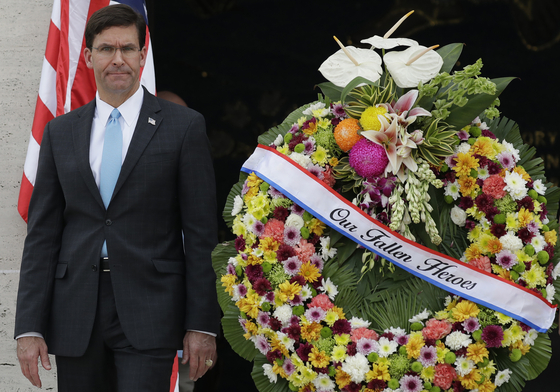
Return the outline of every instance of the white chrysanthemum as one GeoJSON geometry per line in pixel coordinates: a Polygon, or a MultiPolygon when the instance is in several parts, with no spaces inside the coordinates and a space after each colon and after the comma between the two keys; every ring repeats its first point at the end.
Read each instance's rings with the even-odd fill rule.
{"type": "Polygon", "coordinates": [[[326,261],[331,258],[335,256],[337,252],[336,248],[331,247],[330,242],[330,237],[326,236],[327,237],[322,237],[320,238],[321,248],[321,256],[324,261],[326,261]]]}
{"type": "Polygon", "coordinates": [[[530,329],[525,336],[523,342],[524,344],[532,346],[534,345],[535,341],[538,337],[539,336],[537,331],[534,329],[530,329]]]}
{"type": "Polygon", "coordinates": [[[552,272],[552,276],[554,280],[556,280],[560,274],[560,263],[558,263],[554,268],[552,272]]]}
{"type": "Polygon", "coordinates": [[[449,182],[445,188],[444,191],[444,195],[453,197],[453,200],[457,200],[460,196],[459,189],[459,185],[457,180],[453,181],[455,182],[449,182]]]}
{"type": "Polygon", "coordinates": [[[382,337],[378,340],[379,346],[379,350],[378,355],[381,357],[387,357],[397,351],[398,343],[390,340],[384,337],[382,337]]]}
{"type": "Polygon", "coordinates": [[[487,179],[490,175],[488,169],[485,167],[480,167],[476,170],[478,170],[478,178],[483,180],[487,179]]]}
{"type": "Polygon", "coordinates": [[[501,144],[505,147],[505,151],[512,154],[515,162],[516,164],[520,159],[519,150],[518,150],[514,147],[512,143],[506,142],[508,141],[503,140],[501,144]]]}
{"type": "Polygon", "coordinates": [[[286,226],[294,227],[299,230],[304,226],[304,221],[302,217],[296,214],[292,213],[293,214],[290,214],[286,220],[285,225],[286,226]]]}
{"type": "Polygon", "coordinates": [[[471,147],[471,146],[469,143],[465,142],[463,142],[456,147],[455,152],[458,153],[464,153],[464,154],[468,153],[471,147]]]}
{"type": "Polygon", "coordinates": [[[242,221],[248,230],[250,230],[252,226],[253,226],[257,219],[251,214],[248,213],[244,215],[242,221]]]}
{"type": "Polygon", "coordinates": [[[228,260],[228,264],[232,264],[235,268],[238,264],[238,262],[236,257],[230,257],[228,260]]]}
{"type": "Polygon", "coordinates": [[[546,186],[543,184],[541,179],[538,179],[533,182],[533,188],[538,194],[543,195],[545,194],[546,190],[546,186]]]}
{"type": "Polygon", "coordinates": [[[278,339],[288,350],[293,351],[294,349],[294,342],[296,342],[292,339],[286,334],[281,332],[277,332],[277,337],[278,339]]]}
{"type": "Polygon", "coordinates": [[[284,138],[282,134],[279,134],[274,141],[273,144],[278,147],[284,143],[284,138]]]}
{"type": "Polygon", "coordinates": [[[512,373],[512,371],[508,369],[504,369],[504,370],[498,372],[495,377],[494,384],[498,387],[508,382],[512,373]]]}
{"type": "Polygon", "coordinates": [[[445,297],[444,304],[445,307],[449,306],[449,305],[452,301],[453,300],[451,296],[450,297],[449,295],[445,297]]]}
{"type": "Polygon", "coordinates": [[[463,356],[460,356],[456,358],[456,360],[455,365],[457,373],[462,376],[465,376],[469,374],[475,366],[475,365],[474,361],[470,360],[463,356]]]}
{"type": "Polygon", "coordinates": [[[350,375],[352,381],[357,383],[361,383],[365,379],[365,375],[369,370],[369,362],[367,358],[362,354],[358,353],[353,356],[348,356],[342,365],[342,370],[350,375]]]}
{"type": "Polygon", "coordinates": [[[409,319],[409,322],[412,323],[419,322],[423,324],[422,322],[430,316],[430,312],[428,309],[424,309],[424,311],[423,311],[409,319]]]}
{"type": "Polygon", "coordinates": [[[324,293],[328,295],[328,297],[333,301],[338,293],[338,291],[337,286],[329,279],[331,278],[327,278],[325,281],[324,279],[321,289],[324,293]]]}
{"type": "Polygon", "coordinates": [[[307,109],[302,112],[303,115],[312,116],[314,111],[319,110],[325,108],[325,103],[321,102],[316,102],[318,103],[312,104],[307,108],[307,109]]]}
{"type": "MultiPolygon", "coordinates": [[[[244,297],[244,295],[241,295],[239,287],[241,285],[234,285],[232,286],[233,290],[232,301],[236,302],[240,300],[240,299],[244,297]]],[[[244,292],[246,293],[246,288],[244,292]]],[[[245,287],[244,285],[243,287],[245,287]]]]}
{"type": "Polygon", "coordinates": [[[234,199],[233,208],[232,207],[231,215],[234,216],[241,212],[243,205],[243,200],[240,195],[236,195],[234,199]]]}
{"type": "Polygon", "coordinates": [[[468,345],[472,343],[472,341],[469,336],[465,334],[458,331],[455,331],[448,335],[445,340],[445,344],[452,350],[454,351],[458,350],[463,347],[468,347],[468,345]]]}
{"type": "Polygon", "coordinates": [[[513,253],[523,248],[523,244],[521,239],[516,236],[512,231],[508,231],[507,234],[506,234],[499,238],[500,241],[504,249],[506,249],[512,252],[513,253]]]}
{"type": "Polygon", "coordinates": [[[506,172],[504,180],[506,184],[504,190],[509,193],[511,197],[515,200],[520,200],[527,195],[526,180],[524,180],[520,174],[516,172],[506,172]]]}
{"type": "Polygon", "coordinates": [[[349,321],[351,325],[352,329],[363,328],[369,328],[369,327],[371,323],[368,321],[358,317],[352,317],[349,321]]]}
{"type": "Polygon", "coordinates": [[[317,392],[330,392],[335,390],[335,384],[332,380],[328,374],[318,374],[318,376],[312,381],[314,385],[316,388],[317,392]]]}
{"type": "Polygon", "coordinates": [[[467,216],[466,212],[458,206],[454,206],[450,211],[451,219],[455,224],[461,227],[465,226],[467,216]]]}
{"type": "Polygon", "coordinates": [[[311,157],[302,153],[292,152],[289,156],[290,158],[301,166],[305,168],[307,168],[312,162],[311,157]]]}
{"type": "Polygon", "coordinates": [[[264,255],[264,251],[262,249],[258,248],[254,248],[251,253],[255,256],[258,257],[262,257],[264,255]]]}
{"type": "Polygon", "coordinates": [[[300,294],[302,300],[304,301],[313,297],[312,291],[308,285],[304,285],[306,286],[303,286],[301,291],[300,294]]]}
{"type": "Polygon", "coordinates": [[[268,364],[262,364],[263,372],[268,378],[271,383],[276,383],[277,381],[277,374],[274,373],[272,369],[272,365],[268,364]]]}
{"type": "Polygon", "coordinates": [[[278,320],[282,322],[283,325],[287,325],[289,322],[292,316],[292,308],[289,304],[285,304],[275,309],[273,314],[278,320]]]}
{"type": "Polygon", "coordinates": [[[551,304],[554,299],[555,292],[555,288],[552,284],[548,284],[546,287],[546,298],[551,304]]]}
{"type": "Polygon", "coordinates": [[[391,327],[389,328],[384,330],[385,333],[390,333],[394,335],[395,336],[406,335],[407,333],[407,331],[399,327],[391,327]]]}
{"type": "Polygon", "coordinates": [[[545,249],[543,248],[547,245],[543,235],[538,234],[534,236],[531,241],[531,244],[534,248],[537,253],[543,250],[545,249]]]}

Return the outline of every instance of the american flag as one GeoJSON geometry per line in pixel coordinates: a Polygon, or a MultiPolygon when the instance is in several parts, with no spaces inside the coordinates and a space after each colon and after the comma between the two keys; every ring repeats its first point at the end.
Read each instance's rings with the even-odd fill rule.
{"type": "MultiPolygon", "coordinates": [[[[147,25],[148,21],[144,0],[123,0],[119,1],[99,0],[54,0],[53,10],[51,18],[42,70],[38,96],[18,202],[18,210],[23,219],[27,222],[28,207],[36,177],[40,146],[44,129],[47,123],[55,117],[68,112],[85,104],[95,98],[96,89],[93,71],[87,68],[83,55],[85,44],[84,33],[87,20],[96,10],[111,4],[127,4],[134,8],[143,15],[147,25]]],[[[141,75],[141,82],[151,93],[155,94],[155,74],[149,30],[147,28],[146,43],[148,50],[146,62],[141,75]]]]}
{"type": "MultiPolygon", "coordinates": [[[[40,146],[44,129],[48,121],[83,105],[95,98],[96,89],[93,71],[87,68],[83,55],[85,44],[84,33],[87,20],[97,10],[108,5],[117,4],[126,4],[137,10],[144,18],[148,26],[148,19],[144,0],[123,0],[119,1],[99,0],[54,0],[40,82],[39,91],[18,201],[18,210],[23,219],[27,221],[29,203],[36,177],[40,146]]],[[[146,33],[147,59],[141,75],[141,82],[151,93],[155,94],[155,74],[149,28],[146,33]]],[[[178,365],[176,357],[170,387],[171,392],[178,391],[178,365]]]]}

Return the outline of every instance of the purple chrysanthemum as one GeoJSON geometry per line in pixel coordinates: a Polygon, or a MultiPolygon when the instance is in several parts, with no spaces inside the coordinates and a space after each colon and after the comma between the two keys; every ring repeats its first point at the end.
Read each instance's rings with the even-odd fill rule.
{"type": "Polygon", "coordinates": [[[349,164],[355,170],[357,174],[365,178],[372,178],[377,177],[383,174],[389,162],[385,148],[365,138],[362,138],[353,146],[349,153],[349,164]]]}
{"type": "Polygon", "coordinates": [[[233,264],[228,264],[227,267],[227,274],[234,275],[236,275],[235,266],[234,268],[233,264]]]}
{"type": "Polygon", "coordinates": [[[253,285],[253,290],[254,288],[255,292],[261,296],[263,296],[269,291],[272,289],[270,282],[265,278],[260,278],[255,281],[253,285]]]}
{"type": "Polygon", "coordinates": [[[314,139],[310,138],[310,139],[305,140],[303,144],[304,144],[304,154],[309,155],[313,153],[314,152],[315,144],[314,139]]]}
{"type": "Polygon", "coordinates": [[[297,256],[292,256],[283,262],[284,267],[284,271],[290,276],[294,276],[299,273],[300,268],[302,264],[302,263],[297,256]]]}
{"type": "Polygon", "coordinates": [[[237,290],[240,296],[243,297],[247,294],[247,289],[245,285],[244,284],[240,284],[236,286],[237,288],[237,290]]]}
{"type": "Polygon", "coordinates": [[[302,299],[300,295],[294,295],[294,297],[292,300],[288,300],[288,301],[291,306],[298,306],[303,304],[303,303],[302,299]]]}
{"type": "Polygon", "coordinates": [[[533,221],[529,223],[528,222],[527,227],[526,225],[527,229],[534,233],[538,233],[539,232],[539,228],[537,223],[533,221]]]}
{"type": "Polygon", "coordinates": [[[321,166],[310,163],[309,165],[308,163],[307,169],[310,173],[319,179],[322,180],[324,179],[324,172],[323,174],[324,169],[321,166]]]}
{"type": "Polygon", "coordinates": [[[404,334],[396,336],[395,335],[394,341],[398,343],[400,345],[405,345],[408,343],[409,337],[408,335],[404,334]]]}
{"type": "Polygon", "coordinates": [[[471,317],[463,321],[462,325],[466,332],[471,333],[479,329],[480,325],[478,319],[475,317],[471,317]]]}
{"type": "Polygon", "coordinates": [[[517,258],[513,253],[508,250],[501,250],[496,256],[496,263],[502,267],[508,270],[509,270],[514,266],[517,264],[517,258]]]}
{"type": "Polygon", "coordinates": [[[294,203],[291,208],[292,213],[297,214],[295,215],[303,216],[303,215],[305,211],[303,208],[298,205],[294,203]]]}
{"type": "Polygon", "coordinates": [[[322,271],[324,264],[324,263],[321,256],[320,256],[315,253],[310,258],[310,263],[316,267],[319,271],[320,272],[322,271]]]}
{"type": "Polygon", "coordinates": [[[336,334],[340,335],[344,334],[348,334],[352,331],[351,324],[345,319],[341,319],[334,322],[332,329],[333,333],[336,334]]]}
{"type": "Polygon", "coordinates": [[[338,118],[345,117],[346,115],[346,111],[345,113],[343,104],[337,103],[339,104],[332,104],[331,107],[331,112],[338,118]]]}
{"type": "Polygon", "coordinates": [[[364,355],[368,355],[372,352],[377,352],[379,347],[378,343],[374,340],[372,339],[362,338],[357,341],[357,351],[362,354],[364,355]]]}
{"type": "Polygon", "coordinates": [[[423,346],[420,350],[420,355],[418,359],[422,364],[425,367],[434,366],[437,360],[437,352],[436,347],[432,346],[423,346]]]}
{"type": "Polygon", "coordinates": [[[291,128],[288,132],[294,134],[298,131],[299,131],[299,127],[298,123],[294,123],[291,128]]]}
{"type": "Polygon", "coordinates": [[[400,380],[399,383],[401,388],[403,392],[420,392],[423,388],[423,383],[420,378],[419,376],[408,375],[404,375],[400,380]]]}
{"type": "Polygon", "coordinates": [[[265,355],[269,352],[271,347],[266,337],[262,335],[257,335],[255,343],[255,347],[264,355],[265,355]]]}
{"type": "Polygon", "coordinates": [[[495,348],[501,347],[501,343],[503,339],[503,330],[500,326],[496,325],[489,325],[483,329],[482,334],[482,338],[486,343],[487,347],[497,347],[495,348]]]}
{"type": "Polygon", "coordinates": [[[265,226],[260,220],[256,220],[253,225],[251,229],[254,234],[260,237],[264,232],[264,228],[265,226]]]}
{"type": "Polygon", "coordinates": [[[449,168],[452,168],[456,166],[456,159],[458,156],[458,154],[453,154],[455,155],[447,156],[444,161],[445,161],[446,165],[447,164],[449,168]]]}
{"type": "Polygon", "coordinates": [[[268,194],[273,198],[284,198],[284,196],[281,192],[277,190],[272,186],[270,186],[268,190],[268,194]]]}
{"type": "Polygon", "coordinates": [[[293,226],[285,226],[284,231],[284,237],[283,239],[284,243],[290,246],[294,246],[298,244],[301,238],[301,235],[300,230],[293,226]]]}
{"type": "Polygon", "coordinates": [[[326,312],[324,309],[317,307],[312,307],[305,311],[305,316],[309,322],[321,322],[324,318],[326,316],[326,312]]]}
{"type": "Polygon", "coordinates": [[[462,141],[467,141],[469,138],[469,133],[467,131],[463,130],[462,130],[457,133],[457,137],[462,141]]]}
{"type": "Polygon", "coordinates": [[[266,293],[265,298],[267,302],[274,303],[275,297],[275,296],[274,292],[271,291],[266,293]]]}
{"type": "Polygon", "coordinates": [[[282,367],[285,373],[289,376],[295,371],[295,367],[291,360],[292,359],[286,358],[288,359],[285,359],[283,364],[282,367]]]}
{"type": "Polygon", "coordinates": [[[270,318],[269,312],[259,311],[257,318],[258,323],[263,326],[268,326],[270,318]]]}
{"type": "Polygon", "coordinates": [[[247,184],[248,181],[246,180],[243,185],[242,190],[241,196],[244,196],[249,190],[249,186],[247,184]]]}

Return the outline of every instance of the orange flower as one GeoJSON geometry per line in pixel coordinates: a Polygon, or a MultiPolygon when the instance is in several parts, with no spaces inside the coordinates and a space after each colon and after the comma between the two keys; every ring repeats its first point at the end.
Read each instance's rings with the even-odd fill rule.
{"type": "Polygon", "coordinates": [[[318,340],[320,337],[320,332],[322,328],[321,324],[314,322],[310,323],[307,323],[302,325],[301,330],[301,337],[304,339],[308,341],[318,340]]]}
{"type": "Polygon", "coordinates": [[[463,176],[458,179],[458,183],[460,186],[460,191],[462,195],[466,197],[471,195],[480,188],[478,184],[476,183],[476,179],[472,177],[468,176],[463,176]]]}
{"type": "Polygon", "coordinates": [[[466,249],[465,254],[467,261],[471,261],[478,258],[482,256],[482,253],[479,247],[476,243],[473,243],[466,249]]]}
{"type": "Polygon", "coordinates": [[[488,358],[489,353],[484,343],[482,342],[476,342],[476,343],[469,345],[467,349],[467,358],[474,361],[476,363],[482,362],[486,358],[488,358]]]}
{"type": "Polygon", "coordinates": [[[315,347],[313,347],[310,354],[309,355],[309,359],[311,363],[314,367],[321,368],[327,367],[329,365],[330,361],[330,356],[328,355],[323,351],[321,351],[315,347]]]}
{"type": "Polygon", "coordinates": [[[457,174],[457,176],[461,177],[466,176],[464,177],[470,176],[471,170],[479,167],[479,160],[473,156],[468,153],[458,153],[456,160],[456,166],[453,167],[453,169],[457,174]]]}
{"type": "Polygon", "coordinates": [[[496,254],[500,252],[503,248],[503,246],[499,239],[495,237],[493,237],[488,241],[487,246],[488,251],[494,254],[496,254]]]}
{"type": "Polygon", "coordinates": [[[321,275],[317,267],[309,262],[305,262],[300,268],[300,273],[298,274],[302,276],[305,278],[306,282],[315,282],[321,275]]]}
{"type": "Polygon", "coordinates": [[[347,373],[343,371],[342,370],[340,365],[336,370],[335,381],[340,389],[341,389],[345,387],[350,384],[351,380],[351,376],[347,373]]]}

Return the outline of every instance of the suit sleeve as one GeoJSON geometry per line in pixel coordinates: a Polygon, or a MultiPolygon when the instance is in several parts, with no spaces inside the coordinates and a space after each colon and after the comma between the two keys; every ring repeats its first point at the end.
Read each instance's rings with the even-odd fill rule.
{"type": "Polygon", "coordinates": [[[217,226],[215,184],[213,165],[210,153],[210,145],[206,135],[205,122],[202,116],[195,111],[183,142],[179,172],[179,185],[181,212],[187,270],[186,280],[187,298],[185,329],[204,331],[219,334],[220,314],[216,291],[216,278],[212,265],[211,254],[217,243],[217,226]]]}
{"type": "Polygon", "coordinates": [[[63,216],[65,201],[61,186],[58,177],[52,148],[49,124],[47,124],[42,141],[39,158],[37,176],[29,207],[29,217],[22,259],[16,310],[15,336],[29,332],[38,332],[44,336],[49,314],[55,270],[60,249],[63,226],[63,216]]]}

